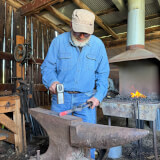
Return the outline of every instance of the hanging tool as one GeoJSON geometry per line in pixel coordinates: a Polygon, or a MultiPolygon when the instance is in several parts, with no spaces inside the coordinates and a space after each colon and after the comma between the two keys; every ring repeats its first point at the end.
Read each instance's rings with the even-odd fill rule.
{"type": "Polygon", "coordinates": [[[71,113],[75,112],[76,111],[80,111],[85,108],[90,107],[93,105],[93,102],[91,101],[87,102],[86,102],[78,106],[74,107],[73,108],[73,109],[65,111],[59,113],[59,116],[63,116],[68,114],[71,113]]]}

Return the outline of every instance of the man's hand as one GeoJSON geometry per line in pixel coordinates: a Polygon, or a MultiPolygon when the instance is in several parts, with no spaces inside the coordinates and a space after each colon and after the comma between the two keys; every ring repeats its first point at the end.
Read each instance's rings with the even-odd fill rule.
{"type": "Polygon", "coordinates": [[[93,105],[91,107],[92,109],[97,106],[99,105],[99,100],[97,98],[93,97],[88,100],[86,101],[89,102],[89,101],[93,102],[93,105]]]}
{"type": "Polygon", "coordinates": [[[56,89],[56,85],[61,83],[57,82],[59,81],[54,81],[56,82],[53,82],[51,86],[50,85],[49,89],[52,94],[56,94],[57,93],[56,89]]]}

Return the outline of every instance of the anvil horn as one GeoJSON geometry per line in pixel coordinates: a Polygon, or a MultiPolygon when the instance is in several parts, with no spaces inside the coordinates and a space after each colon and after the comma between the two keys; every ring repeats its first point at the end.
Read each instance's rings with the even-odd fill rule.
{"type": "Polygon", "coordinates": [[[124,127],[106,126],[108,125],[93,124],[81,122],[76,123],[71,125],[70,129],[71,141],[71,145],[73,146],[80,147],[84,147],[101,149],[110,148],[116,146],[123,145],[142,138],[149,134],[149,131],[142,129],[128,128],[124,127]]]}
{"type": "Polygon", "coordinates": [[[106,149],[115,146],[122,145],[141,138],[145,136],[150,132],[143,130],[142,130],[118,127],[108,126],[96,124],[91,124],[83,122],[80,118],[74,116],[68,115],[61,117],[59,117],[57,113],[52,111],[39,108],[31,108],[33,109],[29,109],[29,113],[39,122],[46,131],[49,137],[49,146],[47,152],[40,156],[40,160],[68,160],[79,159],[74,156],[79,155],[80,155],[82,151],[81,148],[89,147],[102,148],[106,149]]]}

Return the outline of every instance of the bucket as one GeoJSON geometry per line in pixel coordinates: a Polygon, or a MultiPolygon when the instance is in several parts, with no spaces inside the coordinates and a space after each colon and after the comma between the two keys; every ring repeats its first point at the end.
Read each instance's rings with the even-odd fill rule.
{"type": "Polygon", "coordinates": [[[117,147],[113,147],[109,149],[108,158],[115,159],[120,158],[122,155],[122,146],[115,146],[117,147]]]}

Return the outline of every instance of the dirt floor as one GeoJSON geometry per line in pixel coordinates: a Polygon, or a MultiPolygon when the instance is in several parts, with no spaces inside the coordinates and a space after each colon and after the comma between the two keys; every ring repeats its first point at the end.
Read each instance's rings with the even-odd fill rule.
{"type": "MultiPolygon", "coordinates": [[[[17,156],[15,152],[14,145],[9,144],[3,141],[0,141],[0,160],[27,160],[32,156],[36,155],[37,150],[40,150],[42,154],[43,153],[47,150],[48,146],[48,138],[46,137],[32,137],[32,139],[29,143],[28,141],[27,149],[26,153],[22,155],[17,156]]],[[[150,123],[146,122],[145,123],[144,128],[150,131],[150,134],[146,137],[142,139],[141,159],[142,160],[154,160],[153,141],[153,134],[148,124],[150,123]]],[[[133,142],[122,147],[122,157],[117,159],[118,160],[140,160],[140,155],[138,151],[139,151],[138,144],[137,142],[133,142]]],[[[124,118],[112,118],[112,125],[125,127],[126,121],[124,118]]],[[[157,131],[157,142],[158,152],[160,156],[160,131],[157,131]]],[[[104,118],[99,119],[99,123],[103,124],[107,124],[107,117],[102,117],[104,118]]],[[[129,127],[135,127],[135,123],[134,120],[129,120],[129,127]]],[[[112,160],[108,158],[106,158],[109,160],[112,160]]]]}

